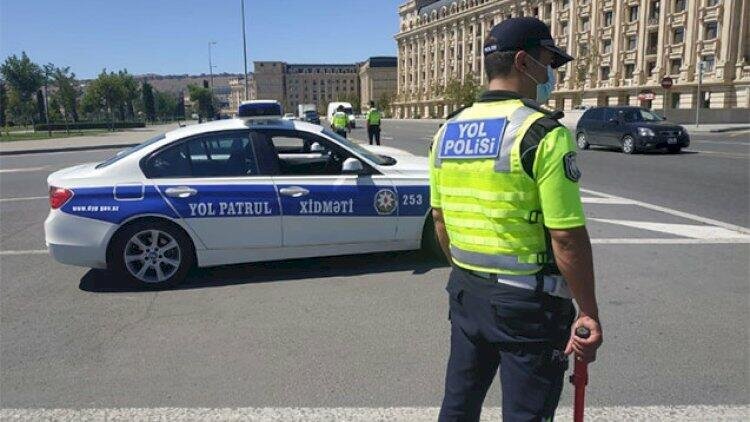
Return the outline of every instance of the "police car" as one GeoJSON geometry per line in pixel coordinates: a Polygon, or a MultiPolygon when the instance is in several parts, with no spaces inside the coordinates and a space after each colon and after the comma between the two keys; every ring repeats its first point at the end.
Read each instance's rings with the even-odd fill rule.
{"type": "Polygon", "coordinates": [[[101,162],[84,164],[57,171],[48,177],[51,210],[45,224],[46,243],[53,258],[61,263],[96,268],[106,268],[136,283],[153,286],[171,286],[182,280],[194,264],[201,267],[260,261],[428,248],[439,252],[429,215],[428,159],[387,147],[364,147],[317,125],[282,119],[280,104],[272,101],[252,101],[241,104],[238,118],[184,127],[153,138],[101,162]]]}

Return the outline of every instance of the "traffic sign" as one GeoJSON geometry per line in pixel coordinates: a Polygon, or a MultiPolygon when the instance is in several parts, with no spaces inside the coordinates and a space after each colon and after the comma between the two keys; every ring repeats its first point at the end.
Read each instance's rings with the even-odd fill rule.
{"type": "Polygon", "coordinates": [[[667,76],[666,76],[661,80],[661,84],[662,88],[667,89],[671,88],[673,85],[673,80],[671,77],[667,76]]]}

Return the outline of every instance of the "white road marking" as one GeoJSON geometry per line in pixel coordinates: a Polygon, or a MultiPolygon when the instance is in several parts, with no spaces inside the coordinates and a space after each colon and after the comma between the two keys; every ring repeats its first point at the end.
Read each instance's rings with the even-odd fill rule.
{"type": "Polygon", "coordinates": [[[0,250],[0,256],[5,256],[26,255],[40,255],[49,253],[47,249],[40,249],[36,250],[0,250]]]}
{"type": "Polygon", "coordinates": [[[750,235],[745,234],[734,230],[730,230],[720,227],[701,225],[678,224],[666,223],[660,223],[641,221],[594,218],[589,218],[590,221],[619,225],[639,229],[664,233],[698,239],[743,239],[750,240],[750,235]]]}
{"type": "Polygon", "coordinates": [[[613,198],[605,198],[585,197],[581,198],[583,204],[595,204],[618,205],[632,205],[633,201],[625,199],[613,198]]]}
{"type": "Polygon", "coordinates": [[[4,198],[0,198],[0,203],[5,202],[10,202],[29,201],[34,200],[49,199],[49,197],[47,196],[36,196],[32,197],[20,197],[4,198]]]}
{"type": "MultiPolygon", "coordinates": [[[[45,420],[66,421],[70,420],[107,421],[156,420],[187,421],[212,420],[217,421],[232,420],[255,421],[346,421],[350,422],[393,421],[417,422],[438,420],[439,407],[345,408],[186,408],[103,408],[81,409],[0,409],[0,420],[29,421],[45,420]]],[[[750,410],[749,405],[723,405],[713,406],[692,405],[688,406],[633,406],[587,407],[585,413],[587,420],[624,421],[707,421],[746,421],[750,410]]],[[[482,412],[481,421],[497,421],[501,419],[501,407],[485,407],[482,412]]],[[[554,420],[563,421],[572,421],[572,409],[568,407],[559,407],[554,420]]]]}
{"type": "Polygon", "coordinates": [[[3,173],[11,173],[28,172],[32,172],[44,170],[48,167],[44,166],[40,166],[42,167],[36,167],[18,168],[4,169],[0,169],[0,174],[3,173]]]}
{"type": "Polygon", "coordinates": [[[715,244],[750,244],[750,237],[748,238],[705,239],[685,238],[597,238],[591,239],[591,244],[620,245],[637,245],[650,244],[673,245],[715,244]]]}
{"type": "Polygon", "coordinates": [[[724,228],[729,230],[736,231],[747,234],[750,234],[750,229],[740,226],[731,224],[685,212],[676,210],[669,208],[640,201],[630,199],[587,189],[580,188],[581,192],[608,198],[631,201],[633,205],[637,205],[641,207],[683,218],[706,224],[724,228]]]}

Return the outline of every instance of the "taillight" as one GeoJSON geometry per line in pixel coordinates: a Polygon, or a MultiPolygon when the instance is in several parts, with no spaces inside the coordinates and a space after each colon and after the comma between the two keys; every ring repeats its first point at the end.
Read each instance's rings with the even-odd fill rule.
{"type": "Polygon", "coordinates": [[[57,209],[63,206],[73,195],[73,191],[69,190],[69,189],[51,186],[49,192],[49,197],[50,207],[53,209],[57,209]]]}

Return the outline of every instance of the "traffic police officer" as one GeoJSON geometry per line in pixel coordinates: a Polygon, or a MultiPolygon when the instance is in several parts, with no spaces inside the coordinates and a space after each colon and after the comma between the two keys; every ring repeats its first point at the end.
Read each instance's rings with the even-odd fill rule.
{"type": "Polygon", "coordinates": [[[574,59],[556,46],[546,25],[536,18],[508,19],[493,27],[484,45],[485,69],[490,84],[477,103],[454,114],[435,136],[430,158],[431,202],[436,232],[442,248],[453,267],[448,283],[451,327],[451,346],[445,384],[445,393],[439,417],[441,421],[478,421],[485,395],[499,367],[501,375],[503,420],[508,421],[551,421],[559,401],[568,354],[575,353],[577,358],[591,363],[602,340],[595,292],[591,249],[579,193],[575,146],[570,132],[557,121],[563,114],[540,105],[548,100],[555,83],[554,69],[574,59]],[[571,335],[573,327],[586,326],[592,332],[587,340],[571,335]],[[571,298],[576,300],[579,310],[577,316],[571,298]]]}
{"type": "Polygon", "coordinates": [[[336,112],[332,116],[331,126],[335,132],[345,138],[347,137],[347,132],[350,130],[349,119],[347,115],[344,111],[344,105],[339,105],[336,112]]]}
{"type": "Polygon", "coordinates": [[[380,138],[381,128],[380,130],[381,118],[382,118],[381,113],[375,106],[374,101],[370,101],[370,108],[366,114],[366,120],[369,144],[373,146],[373,141],[378,145],[380,145],[380,138]]]}

